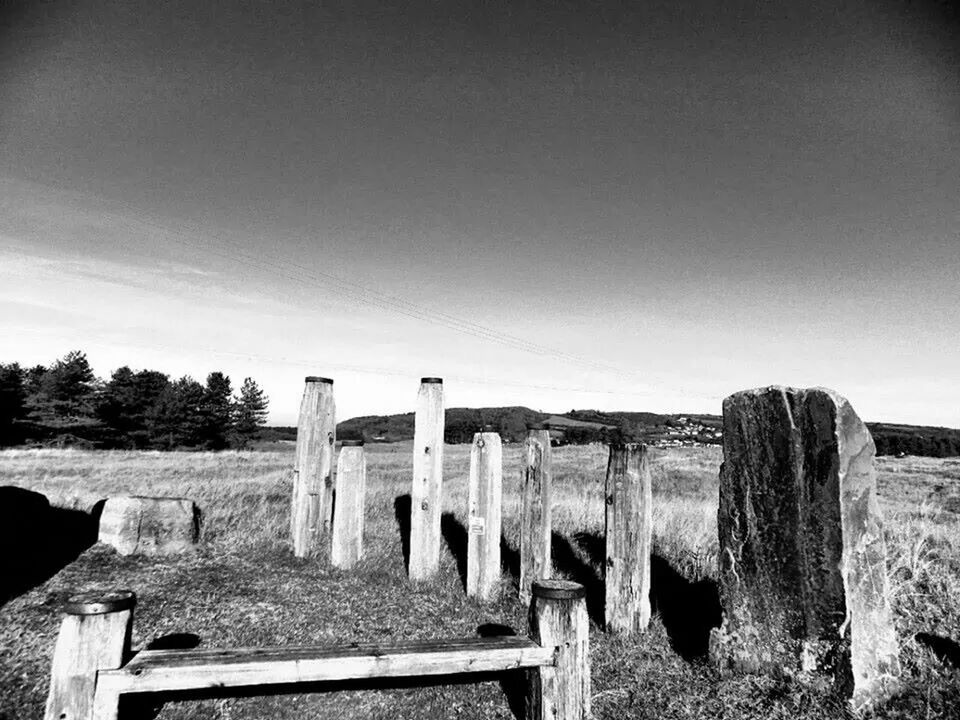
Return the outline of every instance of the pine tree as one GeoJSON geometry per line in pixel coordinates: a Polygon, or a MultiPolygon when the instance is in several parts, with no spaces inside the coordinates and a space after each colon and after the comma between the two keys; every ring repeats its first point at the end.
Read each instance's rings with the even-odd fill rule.
{"type": "Polygon", "coordinates": [[[90,430],[97,423],[94,413],[95,400],[97,391],[97,380],[84,353],[80,351],[72,351],[46,369],[34,368],[27,373],[27,384],[30,389],[26,403],[30,411],[29,416],[44,435],[65,438],[90,430]]]}
{"type": "Polygon", "coordinates": [[[233,415],[232,390],[230,378],[217,370],[208,375],[202,403],[203,425],[203,446],[209,449],[218,450],[228,446],[228,438],[232,435],[233,415]]]}
{"type": "Polygon", "coordinates": [[[203,409],[205,391],[202,385],[187,375],[164,388],[146,418],[150,440],[153,446],[162,449],[174,449],[182,447],[196,447],[204,442],[205,420],[203,409]]]}
{"type": "Polygon", "coordinates": [[[148,444],[148,415],[153,407],[158,401],[163,391],[170,383],[166,375],[156,371],[146,370],[135,373],[125,365],[114,372],[110,381],[105,384],[98,397],[96,411],[97,417],[108,427],[106,440],[112,447],[141,448],[148,444]]]}
{"type": "Polygon", "coordinates": [[[24,372],[16,362],[11,364],[0,364],[0,446],[19,444],[21,440],[20,429],[16,424],[26,416],[25,402],[26,398],[26,389],[24,385],[24,372]]]}
{"type": "Polygon", "coordinates": [[[256,438],[260,428],[266,424],[268,399],[262,390],[252,378],[248,377],[244,380],[240,390],[240,396],[234,405],[233,443],[238,447],[246,447],[250,441],[256,438]]]}

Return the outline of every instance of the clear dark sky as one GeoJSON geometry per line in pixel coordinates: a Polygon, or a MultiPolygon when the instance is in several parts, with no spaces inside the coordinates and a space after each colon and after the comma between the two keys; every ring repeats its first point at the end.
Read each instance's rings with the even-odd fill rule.
{"type": "Polygon", "coordinates": [[[85,348],[101,375],[124,363],[201,377],[214,368],[259,379],[272,399],[273,421],[292,422],[307,372],[336,377],[341,416],[410,410],[420,375],[447,376],[449,404],[524,404],[552,411],[580,407],[718,412],[724,394],[764,384],[828,385],[848,396],[865,418],[960,426],[960,68],[950,13],[932,4],[897,2],[434,3],[84,2],[6,3],[0,36],[0,361],[48,362],[72,348],[85,348]],[[465,334],[449,327],[467,321],[497,331],[465,334]]]}

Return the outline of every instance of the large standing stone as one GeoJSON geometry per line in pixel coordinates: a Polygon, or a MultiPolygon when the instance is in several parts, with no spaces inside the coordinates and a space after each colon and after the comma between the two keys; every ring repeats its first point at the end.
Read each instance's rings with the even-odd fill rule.
{"type": "Polygon", "coordinates": [[[885,560],[886,553],[873,464],[875,446],[869,432],[847,400],[831,390],[770,387],[736,393],[723,401],[723,463],[720,473],[719,535],[721,558],[721,598],[724,610],[723,626],[711,637],[711,652],[722,667],[826,676],[860,709],[894,692],[899,672],[898,645],[891,618],[885,560]]]}
{"type": "Polygon", "coordinates": [[[139,554],[150,555],[176,554],[192,549],[199,537],[199,511],[191,500],[183,498],[160,498],[124,496],[111,498],[105,502],[100,519],[98,540],[113,547],[123,555],[139,554]]]}

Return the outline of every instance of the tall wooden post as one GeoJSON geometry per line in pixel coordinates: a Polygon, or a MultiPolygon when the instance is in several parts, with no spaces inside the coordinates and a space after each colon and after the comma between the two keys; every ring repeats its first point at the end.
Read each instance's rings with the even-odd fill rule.
{"type": "Polygon", "coordinates": [[[50,687],[45,710],[45,720],[93,720],[96,694],[97,720],[116,719],[118,697],[115,693],[103,692],[97,693],[97,671],[120,668],[129,653],[135,594],[130,591],[84,593],[71,597],[65,605],[65,612],[54,651],[50,687]]]}
{"type": "Polygon", "coordinates": [[[489,424],[474,436],[471,455],[469,486],[468,546],[466,595],[484,600],[492,600],[496,594],[501,576],[500,560],[502,483],[502,447],[500,435],[489,424]]]}
{"type": "Polygon", "coordinates": [[[426,377],[421,379],[416,409],[413,454],[413,477],[411,497],[411,513],[408,573],[410,579],[419,581],[431,579],[438,572],[441,537],[441,503],[444,441],[444,403],[442,378],[426,377]]]}
{"type": "Polygon", "coordinates": [[[628,634],[646,629],[650,619],[650,561],[652,538],[652,500],[651,479],[646,445],[637,443],[611,445],[606,480],[606,544],[605,585],[606,589],[605,622],[607,631],[628,634]]]}
{"type": "Polygon", "coordinates": [[[337,464],[336,483],[336,499],[331,546],[331,563],[333,567],[348,569],[362,558],[366,476],[366,462],[362,440],[343,440],[341,446],[337,464]]]}
{"type": "Polygon", "coordinates": [[[543,647],[556,647],[556,664],[531,671],[527,702],[527,720],[586,720],[590,715],[591,687],[589,657],[589,626],[584,587],[577,583],[560,580],[535,580],[532,585],[532,602],[530,614],[530,636],[543,647]]]}
{"type": "Polygon", "coordinates": [[[294,555],[299,558],[317,555],[320,549],[320,541],[332,504],[333,488],[332,467],[336,428],[333,389],[333,380],[308,375],[305,379],[305,388],[299,415],[295,462],[291,520],[291,531],[294,555]]]}
{"type": "Polygon", "coordinates": [[[529,605],[531,598],[531,586],[534,580],[550,578],[552,574],[551,555],[551,535],[552,531],[551,508],[551,450],[549,429],[543,424],[530,424],[525,446],[526,456],[523,479],[520,551],[521,555],[519,587],[519,599],[525,605],[529,605]]]}

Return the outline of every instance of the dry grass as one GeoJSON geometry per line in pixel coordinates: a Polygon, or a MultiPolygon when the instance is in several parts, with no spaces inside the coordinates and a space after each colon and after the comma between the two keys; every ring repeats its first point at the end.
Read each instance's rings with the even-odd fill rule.
{"type": "MultiPolygon", "coordinates": [[[[141,646],[170,633],[195,633],[204,646],[342,642],[470,635],[483,623],[504,623],[524,632],[525,612],[513,598],[508,577],[500,601],[486,605],[465,599],[453,556],[445,545],[440,577],[429,585],[411,586],[405,579],[394,501],[410,490],[410,445],[368,446],[367,556],[352,573],[333,572],[324,561],[294,561],[286,545],[292,454],[288,451],[245,453],[91,453],[67,451],[7,451],[0,454],[0,485],[17,485],[43,493],[56,505],[86,509],[102,498],[123,493],[191,496],[204,510],[205,545],[192,556],[179,559],[124,558],[97,546],[47,581],[6,604],[0,612],[0,718],[40,718],[62,598],[91,587],[131,587],[139,593],[134,645],[141,646]]],[[[960,460],[907,459],[878,461],[880,492],[887,521],[894,606],[905,666],[904,694],[879,712],[879,717],[953,717],[960,698],[960,675],[912,639],[918,631],[960,639],[960,460]]],[[[648,633],[632,640],[613,638],[592,627],[592,660],[596,717],[677,718],[814,718],[846,716],[842,701],[788,681],[749,675],[720,682],[709,665],[682,659],[662,622],[655,618],[648,633]]],[[[492,679],[484,683],[227,699],[180,699],[161,706],[157,718],[298,718],[335,714],[344,718],[512,717],[500,683],[492,679]]],[[[716,576],[716,507],[719,448],[661,450],[654,453],[655,551],[687,581],[710,580],[716,576]]],[[[602,536],[605,447],[557,448],[554,454],[555,531],[561,536],[555,550],[561,573],[597,584],[596,541],[602,536]]],[[[448,446],[445,461],[444,510],[465,522],[469,447],[448,446]]],[[[518,544],[520,446],[505,447],[504,535],[509,548],[518,544]]],[[[140,707],[134,716],[153,717],[157,708],[140,707]]]]}

